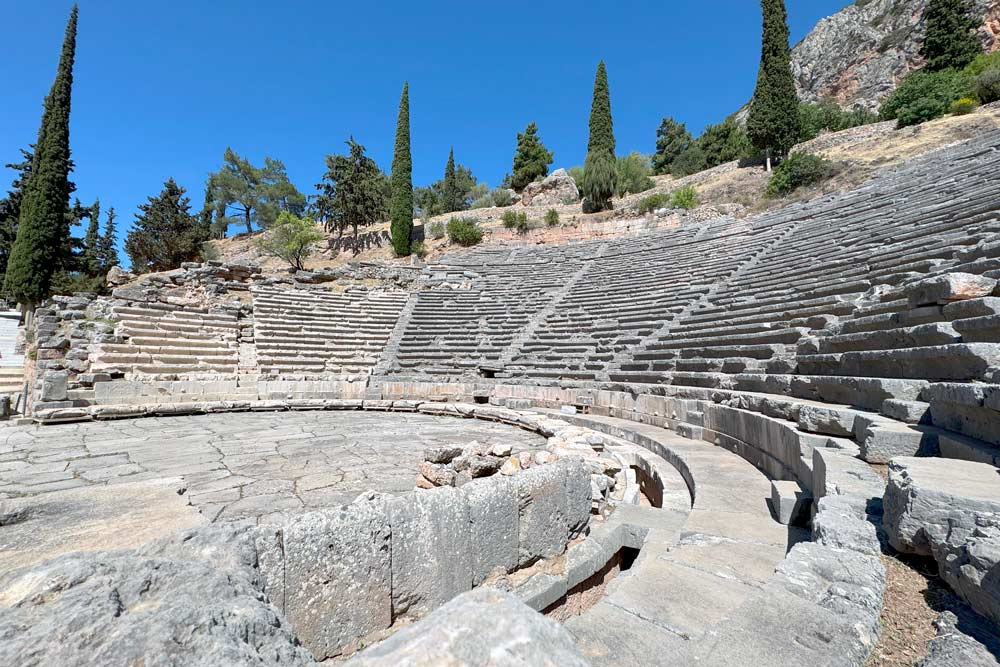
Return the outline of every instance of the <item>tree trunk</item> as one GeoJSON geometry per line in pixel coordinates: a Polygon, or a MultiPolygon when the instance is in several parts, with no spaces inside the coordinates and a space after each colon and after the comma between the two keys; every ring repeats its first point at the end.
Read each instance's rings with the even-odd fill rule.
{"type": "Polygon", "coordinates": [[[248,234],[251,234],[253,230],[252,231],[251,210],[246,208],[244,212],[245,218],[245,222],[248,234]]]}
{"type": "Polygon", "coordinates": [[[769,173],[772,171],[771,153],[769,148],[765,150],[766,160],[766,172],[769,173]]]}

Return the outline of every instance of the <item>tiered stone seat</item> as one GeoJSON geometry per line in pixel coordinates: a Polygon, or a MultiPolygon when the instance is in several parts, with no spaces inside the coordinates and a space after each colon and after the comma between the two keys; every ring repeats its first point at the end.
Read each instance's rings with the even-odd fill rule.
{"type": "Polygon", "coordinates": [[[394,368],[397,372],[445,375],[477,375],[480,368],[500,368],[504,354],[531,325],[534,318],[544,311],[583,265],[586,257],[598,250],[600,244],[586,243],[534,252],[519,249],[502,253],[478,252],[454,261],[450,256],[426,270],[431,288],[420,291],[399,345],[394,368]]]}
{"type": "Polygon", "coordinates": [[[95,372],[120,373],[139,376],[214,375],[235,375],[238,367],[238,318],[235,312],[199,308],[177,307],[160,303],[116,305],[114,315],[119,322],[112,342],[101,343],[97,347],[91,368],[95,372]]]}
{"type": "Polygon", "coordinates": [[[272,375],[286,374],[316,376],[369,374],[377,363],[407,298],[404,292],[351,288],[345,291],[257,288],[253,292],[257,362],[261,373],[272,375]]]}

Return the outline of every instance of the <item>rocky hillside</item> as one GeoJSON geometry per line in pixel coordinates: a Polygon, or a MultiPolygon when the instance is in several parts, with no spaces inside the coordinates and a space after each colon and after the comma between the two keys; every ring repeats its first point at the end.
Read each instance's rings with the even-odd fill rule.
{"type": "MultiPolygon", "coordinates": [[[[832,99],[845,106],[861,106],[875,110],[907,72],[922,64],[919,52],[924,33],[923,14],[929,0],[858,0],[835,15],[822,20],[793,50],[792,64],[802,98],[809,101],[832,99]]],[[[983,18],[980,35],[985,48],[995,51],[1000,45],[1000,2],[996,0],[971,0],[977,14],[983,18]]]]}

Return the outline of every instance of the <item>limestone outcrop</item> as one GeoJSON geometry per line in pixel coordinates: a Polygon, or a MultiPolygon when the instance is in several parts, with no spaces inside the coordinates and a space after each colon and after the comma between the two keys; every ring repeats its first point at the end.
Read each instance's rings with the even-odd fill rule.
{"type": "Polygon", "coordinates": [[[525,206],[558,206],[568,204],[574,204],[580,201],[580,194],[575,182],[565,169],[557,169],[542,180],[534,182],[525,187],[521,195],[521,203],[525,206]]]}

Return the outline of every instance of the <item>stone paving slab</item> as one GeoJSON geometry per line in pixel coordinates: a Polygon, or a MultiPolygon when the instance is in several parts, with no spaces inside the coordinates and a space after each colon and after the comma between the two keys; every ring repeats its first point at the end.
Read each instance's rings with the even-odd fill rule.
{"type": "Polygon", "coordinates": [[[281,514],[349,503],[366,489],[396,494],[412,490],[423,449],[453,443],[467,444],[472,441],[510,444],[515,451],[544,446],[544,437],[499,423],[413,413],[362,411],[337,412],[273,412],[200,415],[43,426],[0,427],[0,500],[28,499],[70,489],[86,491],[166,478],[179,478],[184,500],[202,512],[207,521],[228,520],[274,521],[281,514]]]}

